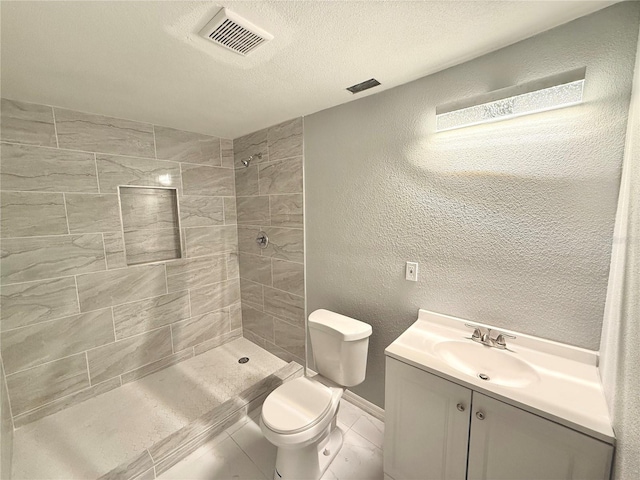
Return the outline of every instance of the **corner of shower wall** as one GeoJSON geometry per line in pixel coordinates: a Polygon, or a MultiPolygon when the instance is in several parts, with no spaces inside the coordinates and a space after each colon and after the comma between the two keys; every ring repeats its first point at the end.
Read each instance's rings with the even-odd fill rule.
{"type": "Polygon", "coordinates": [[[1,356],[0,359],[0,435],[0,479],[7,480],[11,478],[12,461],[13,445],[13,423],[11,414],[8,394],[6,384],[4,368],[1,356]]]}
{"type": "Polygon", "coordinates": [[[297,118],[257,131],[234,140],[235,177],[243,335],[248,339],[286,361],[295,361],[305,366],[305,310],[304,265],[303,119],[297,118]],[[265,248],[261,248],[255,240],[262,231],[266,234],[269,241],[265,248]]]}

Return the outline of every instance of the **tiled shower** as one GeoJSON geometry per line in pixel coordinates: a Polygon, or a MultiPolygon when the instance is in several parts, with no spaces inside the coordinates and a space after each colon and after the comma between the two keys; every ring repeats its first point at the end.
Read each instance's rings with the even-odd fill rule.
{"type": "Polygon", "coordinates": [[[233,141],[154,125],[17,101],[2,99],[2,251],[1,255],[2,305],[2,356],[13,425],[17,428],[244,336],[282,359],[304,362],[304,291],[302,197],[302,119],[296,119],[233,141]],[[259,250],[254,237],[263,229],[270,239],[268,249],[259,250]],[[242,158],[260,152],[262,160],[244,168],[242,158]]]}

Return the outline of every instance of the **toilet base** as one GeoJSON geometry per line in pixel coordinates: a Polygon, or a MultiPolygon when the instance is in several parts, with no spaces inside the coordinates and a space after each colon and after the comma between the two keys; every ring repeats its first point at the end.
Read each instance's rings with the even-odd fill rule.
{"type": "Polygon", "coordinates": [[[320,440],[302,448],[294,448],[294,449],[279,447],[277,451],[276,465],[274,475],[274,480],[319,480],[327,469],[343,445],[343,434],[341,429],[334,425],[329,434],[325,436],[320,440]]]}

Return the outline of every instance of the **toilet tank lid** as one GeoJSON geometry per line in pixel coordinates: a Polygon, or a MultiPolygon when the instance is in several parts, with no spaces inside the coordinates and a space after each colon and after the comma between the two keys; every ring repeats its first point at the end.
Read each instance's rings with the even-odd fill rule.
{"type": "Polygon", "coordinates": [[[309,315],[309,328],[324,331],[342,337],[342,341],[353,341],[363,339],[369,337],[372,333],[372,329],[371,325],[355,319],[324,309],[317,309],[309,315]]]}

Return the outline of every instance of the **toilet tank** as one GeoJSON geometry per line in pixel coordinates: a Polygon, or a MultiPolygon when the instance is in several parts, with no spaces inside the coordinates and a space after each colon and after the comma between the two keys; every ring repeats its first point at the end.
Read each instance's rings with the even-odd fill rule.
{"type": "Polygon", "coordinates": [[[372,327],[368,324],[340,314],[322,309],[318,309],[309,315],[308,324],[315,363],[318,373],[338,384],[347,387],[355,386],[363,382],[365,378],[369,338],[372,332],[372,327]]]}

